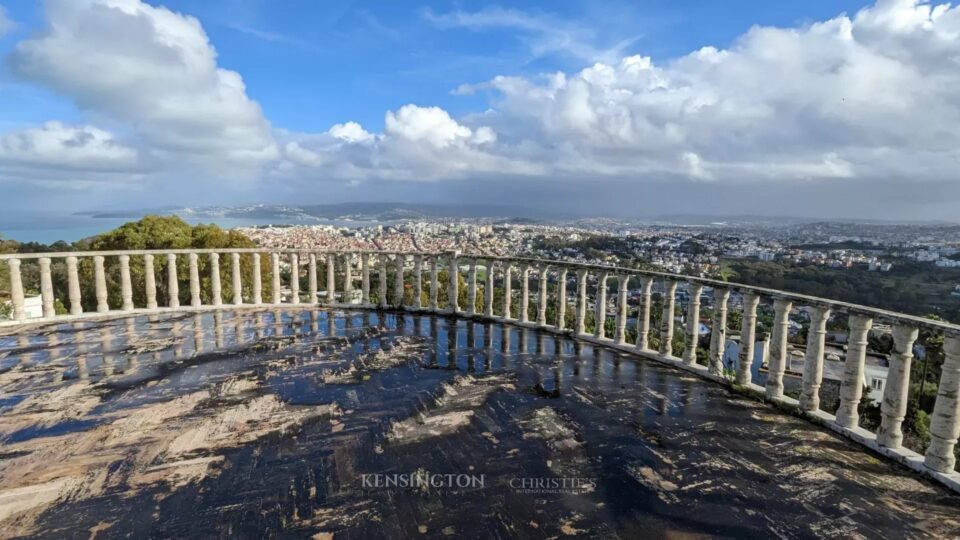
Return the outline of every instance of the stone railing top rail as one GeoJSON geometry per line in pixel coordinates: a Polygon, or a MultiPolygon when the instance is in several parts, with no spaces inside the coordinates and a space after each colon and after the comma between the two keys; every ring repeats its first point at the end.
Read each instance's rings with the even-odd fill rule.
{"type": "MultiPolygon", "coordinates": [[[[741,293],[751,293],[776,299],[781,299],[805,306],[814,307],[847,313],[864,315],[892,323],[904,324],[946,333],[955,336],[960,336],[960,325],[853,303],[780,290],[693,276],[610,265],[595,264],[572,261],[456,252],[458,257],[468,260],[509,262],[521,265],[561,267],[606,272],[617,275],[638,276],[695,283],[713,288],[724,288],[741,293]]],[[[453,251],[439,252],[375,250],[339,250],[280,248],[180,248],[176,249],[92,251],[0,254],[0,260],[79,257],[138,255],[249,253],[307,254],[311,253],[341,255],[353,254],[390,255],[449,256],[453,251]]]]}
{"type": "Polygon", "coordinates": [[[411,255],[416,254],[430,256],[441,255],[445,253],[427,252],[400,252],[385,250],[335,250],[284,248],[171,248],[169,249],[128,250],[92,251],[51,252],[41,253],[20,253],[0,254],[0,260],[13,259],[57,258],[74,257],[112,256],[127,255],[148,255],[185,254],[258,253],[299,254],[309,253],[338,254],[393,254],[397,253],[411,255]]]}

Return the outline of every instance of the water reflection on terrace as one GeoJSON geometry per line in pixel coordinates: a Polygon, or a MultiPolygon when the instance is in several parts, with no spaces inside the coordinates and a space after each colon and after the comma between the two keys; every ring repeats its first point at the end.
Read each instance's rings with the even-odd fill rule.
{"type": "Polygon", "coordinates": [[[856,443],[695,375],[598,345],[529,328],[421,314],[274,306],[254,309],[136,315],[101,321],[76,320],[36,326],[0,338],[0,524],[5,535],[74,536],[94,531],[116,536],[207,537],[227,534],[244,537],[333,535],[339,538],[430,536],[543,538],[569,534],[630,538],[684,534],[803,537],[957,536],[957,495],[895,463],[873,456],[856,443]],[[481,487],[371,487],[363,478],[417,473],[466,474],[484,479],[481,487]],[[522,489],[518,479],[587,479],[574,490],[522,489]]]}

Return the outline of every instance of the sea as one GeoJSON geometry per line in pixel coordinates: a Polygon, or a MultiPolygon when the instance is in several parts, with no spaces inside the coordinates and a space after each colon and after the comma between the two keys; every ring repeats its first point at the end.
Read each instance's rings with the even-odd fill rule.
{"type": "MultiPolygon", "coordinates": [[[[140,217],[95,217],[77,214],[9,211],[0,213],[0,239],[11,239],[21,242],[36,242],[48,244],[61,240],[71,242],[97,235],[119,227],[125,223],[138,220],[140,217]]],[[[386,225],[394,223],[363,220],[308,218],[292,218],[286,217],[281,220],[265,218],[243,218],[212,216],[179,216],[190,224],[213,223],[225,229],[263,225],[326,225],[339,227],[358,228],[380,224],[386,225]]]]}

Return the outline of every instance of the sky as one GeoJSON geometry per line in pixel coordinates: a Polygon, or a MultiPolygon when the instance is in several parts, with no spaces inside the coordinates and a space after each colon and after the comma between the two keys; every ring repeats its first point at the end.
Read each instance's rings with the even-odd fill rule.
{"type": "Polygon", "coordinates": [[[437,2],[269,0],[0,0],[0,191],[8,211],[25,213],[265,203],[310,204],[365,201],[510,204],[543,213],[636,217],[675,214],[960,220],[960,7],[917,0],[663,1],[437,2]]]}

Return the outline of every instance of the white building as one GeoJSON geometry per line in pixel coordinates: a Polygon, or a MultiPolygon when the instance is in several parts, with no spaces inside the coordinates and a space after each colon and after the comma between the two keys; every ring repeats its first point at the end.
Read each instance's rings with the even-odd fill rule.
{"type": "MultiPolygon", "coordinates": [[[[38,295],[36,296],[28,296],[24,298],[24,306],[26,317],[27,319],[40,318],[43,316],[42,301],[42,297],[38,295]]],[[[6,306],[4,307],[12,308],[11,302],[4,302],[0,304],[6,306]]]]}

